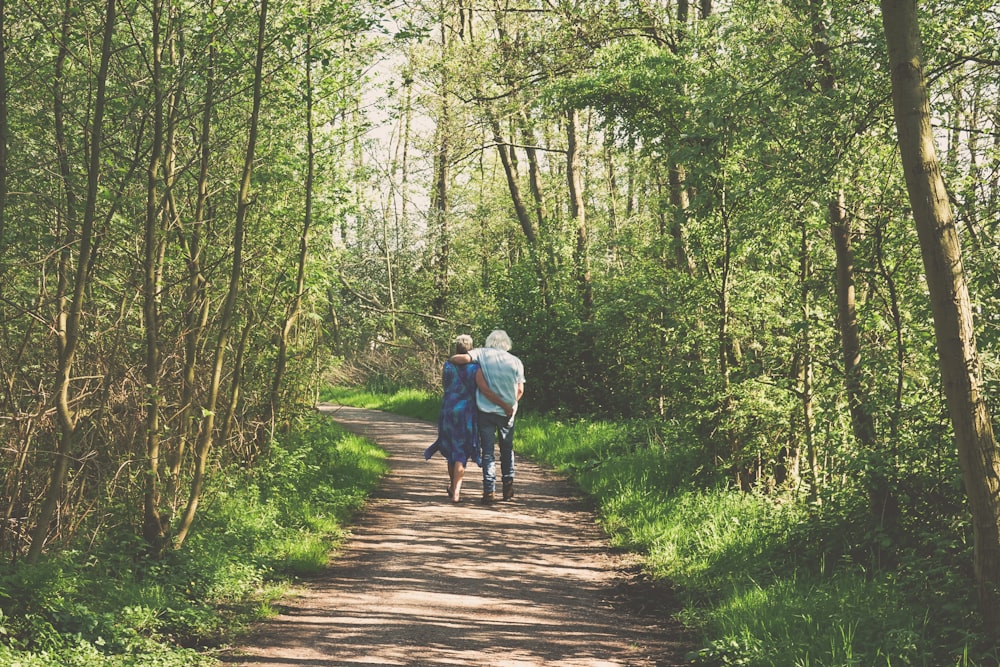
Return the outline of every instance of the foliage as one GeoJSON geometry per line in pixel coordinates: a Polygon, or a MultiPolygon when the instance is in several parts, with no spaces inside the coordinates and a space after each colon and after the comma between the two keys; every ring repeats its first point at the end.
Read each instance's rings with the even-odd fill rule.
{"type": "Polygon", "coordinates": [[[859,489],[813,507],[794,502],[792,497],[740,493],[712,474],[687,425],[644,422],[612,423],[583,420],[569,422],[531,415],[518,424],[518,450],[571,474],[596,501],[611,542],[645,554],[647,568],[656,578],[666,580],[684,602],[683,620],[701,631],[706,646],[692,657],[696,664],[773,666],[800,665],[927,665],[960,664],[993,665],[998,651],[975,631],[969,548],[963,527],[950,525],[947,510],[926,518],[935,528],[911,532],[895,567],[875,568],[872,558],[879,536],[864,530],[865,501],[859,489]]]}
{"type": "Polygon", "coordinates": [[[441,399],[440,394],[420,389],[403,389],[388,393],[381,393],[377,390],[342,387],[328,387],[321,394],[321,401],[328,403],[383,410],[430,421],[436,422],[441,399]]]}
{"type": "Polygon", "coordinates": [[[158,560],[149,557],[144,544],[126,526],[108,536],[107,540],[85,550],[66,550],[38,565],[16,564],[0,572],[0,656],[2,664],[49,665],[159,665],[215,665],[211,656],[186,647],[208,648],[233,637],[251,621],[273,613],[270,604],[286,589],[293,577],[313,574],[324,567],[343,535],[345,525],[386,470],[383,452],[316,415],[297,420],[295,431],[273,443],[267,464],[254,471],[232,467],[206,498],[198,529],[184,548],[158,560]]]}
{"type": "MultiPolygon", "coordinates": [[[[976,630],[967,525],[951,523],[952,509],[945,506],[909,518],[906,540],[898,545],[893,563],[876,562],[884,536],[869,529],[865,493],[861,486],[830,488],[816,504],[802,503],[791,489],[749,494],[732,487],[711,463],[696,440],[697,425],[679,421],[633,420],[612,422],[527,414],[518,417],[516,449],[524,455],[569,474],[594,501],[611,544],[643,554],[648,573],[678,596],[683,607],[678,617],[702,636],[703,647],[691,655],[692,664],[767,667],[834,665],[955,665],[990,667],[1000,661],[1000,647],[976,630]]],[[[405,393],[390,395],[333,387],[326,394],[330,400],[408,414],[405,393]]]]}

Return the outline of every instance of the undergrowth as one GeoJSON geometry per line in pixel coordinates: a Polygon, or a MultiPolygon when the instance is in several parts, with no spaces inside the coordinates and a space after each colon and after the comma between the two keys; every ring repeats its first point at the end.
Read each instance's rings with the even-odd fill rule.
{"type": "MultiPolygon", "coordinates": [[[[873,566],[879,536],[864,528],[864,497],[845,495],[812,503],[786,492],[759,493],[734,490],[714,474],[695,438],[681,423],[570,421],[525,413],[517,421],[514,449],[538,462],[568,474],[594,499],[612,544],[643,554],[649,573],[675,590],[682,604],[681,619],[702,636],[702,648],[691,655],[692,664],[758,667],[997,667],[998,651],[977,630],[969,550],[961,531],[950,530],[945,524],[911,530],[891,565],[873,566]]],[[[385,396],[339,389],[328,394],[335,401],[432,419],[439,396],[410,391],[385,396]]]]}
{"type": "Polygon", "coordinates": [[[157,560],[145,557],[137,526],[124,524],[99,545],[65,549],[35,565],[13,564],[0,567],[0,665],[27,667],[88,667],[92,666],[183,667],[218,664],[208,649],[232,638],[250,623],[273,613],[271,605],[296,577],[320,571],[343,535],[344,526],[386,470],[383,451],[316,415],[304,417],[292,434],[272,443],[268,459],[252,471],[234,466],[215,476],[201,503],[194,530],[183,547],[157,560]]]}
{"type": "Polygon", "coordinates": [[[381,393],[375,390],[333,387],[322,390],[320,397],[321,402],[381,410],[398,414],[436,422],[440,403],[440,396],[416,389],[401,389],[388,393],[381,393]]]}

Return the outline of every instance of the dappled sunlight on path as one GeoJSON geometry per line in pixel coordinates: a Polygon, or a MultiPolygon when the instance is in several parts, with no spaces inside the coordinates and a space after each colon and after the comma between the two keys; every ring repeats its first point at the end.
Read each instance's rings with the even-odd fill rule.
{"type": "Polygon", "coordinates": [[[446,496],[447,472],[442,457],[424,461],[422,451],[437,435],[433,424],[381,412],[326,405],[321,410],[351,430],[379,443],[390,453],[392,470],[358,519],[352,535],[327,572],[286,603],[283,614],[263,625],[248,645],[223,660],[228,664],[264,667],[321,667],[345,665],[491,665],[510,667],[553,665],[572,667],[682,665],[684,651],[677,641],[678,627],[666,619],[629,616],[613,599],[619,560],[607,547],[589,512],[568,483],[519,458],[515,501],[484,507],[477,502],[481,493],[480,469],[473,464],[467,473],[462,502],[454,506],[446,496]]]}

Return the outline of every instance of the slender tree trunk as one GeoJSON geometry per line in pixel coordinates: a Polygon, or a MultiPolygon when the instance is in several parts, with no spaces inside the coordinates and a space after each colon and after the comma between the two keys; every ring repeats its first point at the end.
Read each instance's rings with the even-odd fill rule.
{"type": "Polygon", "coordinates": [[[881,0],[881,10],[891,69],[893,104],[905,179],[919,238],[932,311],[942,379],[972,517],[974,541],[974,566],[981,612],[987,631],[997,635],[1000,627],[1000,458],[981,378],[981,367],[976,347],[973,318],[956,227],[934,145],[927,88],[923,72],[919,26],[914,0],[881,0]]]}
{"type": "MultiPolygon", "coordinates": [[[[669,195],[672,216],[669,225],[669,229],[673,243],[676,268],[691,276],[695,274],[696,267],[693,259],[690,255],[686,238],[686,227],[690,197],[687,185],[687,172],[686,167],[673,159],[669,159],[668,172],[669,195]]],[[[689,3],[685,0],[678,3],[677,14],[678,23],[677,40],[678,45],[687,38],[689,17],[689,3]]]]}
{"type": "Polygon", "coordinates": [[[5,241],[7,190],[9,128],[8,121],[7,92],[7,53],[8,45],[6,31],[6,0],[0,0],[0,279],[4,273],[6,249],[7,245],[5,241]]]}
{"type": "Polygon", "coordinates": [[[724,455],[715,454],[720,463],[723,458],[727,459],[734,454],[736,449],[729,421],[734,408],[734,400],[731,389],[731,372],[729,360],[730,340],[730,319],[731,315],[730,300],[732,261],[732,235],[729,214],[726,203],[725,180],[722,185],[720,213],[723,230],[720,284],[718,295],[718,361],[720,377],[722,382],[722,399],[720,407],[721,418],[725,425],[721,430],[725,442],[724,455]]]}
{"type": "Polygon", "coordinates": [[[828,205],[828,216],[836,253],[836,292],[838,319],[845,383],[853,433],[858,444],[875,459],[867,466],[866,483],[869,500],[869,509],[878,527],[883,531],[894,532],[899,516],[898,502],[893,494],[888,472],[892,465],[891,460],[886,460],[886,452],[880,450],[872,414],[868,408],[869,401],[863,386],[861,342],[855,296],[855,287],[852,225],[844,204],[844,195],[841,191],[828,205]]]}
{"type": "Polygon", "coordinates": [[[413,82],[412,75],[408,70],[404,77],[405,94],[402,118],[401,145],[402,154],[400,171],[401,171],[400,189],[401,201],[401,223],[404,229],[409,227],[409,155],[411,139],[411,131],[413,111],[412,104],[413,82]]]}
{"type": "Polygon", "coordinates": [[[810,286],[813,274],[807,222],[804,217],[801,221],[800,254],[800,274],[799,279],[801,304],[803,321],[802,328],[802,346],[801,363],[799,371],[800,395],[802,406],[804,442],[810,477],[810,481],[808,493],[810,502],[817,502],[819,498],[820,474],[815,434],[814,399],[814,370],[812,328],[812,293],[810,286]]]}
{"type": "Polygon", "coordinates": [[[608,248],[608,262],[610,272],[614,273],[618,268],[618,239],[620,222],[619,217],[619,185],[617,175],[617,168],[614,155],[614,144],[610,138],[606,138],[604,145],[604,157],[606,173],[608,217],[608,231],[609,235],[608,248]]]}
{"type": "Polygon", "coordinates": [[[669,178],[670,199],[673,215],[670,226],[670,233],[672,237],[677,268],[691,276],[695,275],[695,263],[689,252],[685,230],[690,199],[686,181],[686,170],[684,166],[674,163],[669,167],[668,180],[669,178]]]}
{"type": "Polygon", "coordinates": [[[160,396],[159,287],[160,225],[161,215],[158,188],[164,132],[164,98],[162,72],[162,21],[164,12],[162,0],[153,0],[152,7],[151,79],[153,124],[147,178],[146,212],[144,225],[143,296],[143,310],[145,330],[145,374],[146,408],[145,425],[144,508],[143,537],[157,554],[163,546],[166,538],[166,529],[160,513],[160,490],[159,483],[161,435],[160,430],[160,396]]]}
{"type": "Polygon", "coordinates": [[[182,407],[178,422],[181,429],[181,437],[171,462],[171,477],[173,488],[178,490],[180,482],[180,471],[188,444],[196,439],[197,416],[195,406],[199,352],[210,312],[210,304],[206,292],[207,282],[204,275],[201,242],[208,209],[211,124],[214,105],[215,69],[215,47],[213,38],[210,43],[205,71],[206,85],[201,116],[199,140],[199,171],[194,219],[191,224],[191,234],[185,241],[188,276],[185,290],[184,339],[184,363],[182,379],[182,407]]]}
{"type": "Polygon", "coordinates": [[[511,154],[513,148],[503,139],[499,122],[495,117],[491,117],[491,124],[493,129],[494,139],[507,181],[508,187],[519,223],[529,244],[533,246],[537,243],[537,228],[524,202],[511,154]]]}
{"type": "Polygon", "coordinates": [[[513,155],[513,148],[503,139],[499,120],[490,113],[490,120],[494,136],[494,140],[501,160],[515,212],[527,242],[529,252],[538,279],[544,307],[549,308],[549,299],[547,274],[539,256],[538,230],[526,205],[519,185],[517,172],[513,155]]]}
{"type": "MultiPolygon", "coordinates": [[[[226,409],[219,437],[221,444],[230,443],[235,426],[235,418],[242,399],[243,380],[245,375],[246,353],[249,337],[256,324],[256,316],[251,312],[244,324],[235,352],[233,366],[233,372],[230,380],[229,399],[226,404],[226,409]]],[[[249,465],[253,457],[251,452],[247,449],[238,452],[241,458],[249,465]]]]}
{"type": "MultiPolygon", "coordinates": [[[[58,360],[54,396],[55,407],[60,431],[59,442],[46,493],[31,535],[31,543],[26,558],[29,563],[38,562],[63,489],[69,462],[77,440],[78,415],[71,406],[70,389],[75,359],[79,343],[93,247],[99,183],[104,114],[106,103],[106,85],[112,49],[112,37],[116,21],[116,0],[108,0],[106,4],[99,70],[97,76],[93,116],[90,129],[87,193],[78,242],[78,250],[72,299],[67,309],[61,307],[58,315],[57,334],[58,360]]],[[[61,91],[62,64],[65,60],[68,41],[70,16],[74,12],[71,0],[67,0],[63,22],[63,36],[57,69],[57,91],[61,91]]],[[[56,93],[56,115],[61,118],[63,114],[61,92],[56,93]]],[[[67,212],[71,206],[67,200],[67,212]]]]}
{"type": "Polygon", "coordinates": [[[888,291],[890,312],[893,322],[895,349],[896,353],[895,386],[893,405],[893,410],[889,423],[889,442],[894,443],[898,442],[899,432],[899,421],[902,415],[905,373],[906,368],[905,359],[906,351],[903,335],[903,321],[898,291],[892,269],[887,266],[883,249],[883,233],[882,226],[878,225],[874,231],[874,251],[879,275],[884,282],[888,291]]]}
{"type": "Polygon", "coordinates": [[[204,418],[198,440],[194,472],[187,504],[179,525],[175,542],[175,548],[181,548],[191,526],[201,497],[214,434],[214,421],[221,384],[225,353],[234,319],[243,265],[243,249],[248,213],[251,202],[250,192],[261,106],[268,0],[261,0],[257,40],[249,134],[238,198],[233,237],[233,257],[229,285],[219,324],[219,332],[215,348],[215,358],[204,418]]]}
{"type": "MultiPolygon", "coordinates": [[[[304,210],[302,230],[299,240],[299,250],[297,259],[296,288],[279,335],[279,347],[270,389],[270,395],[265,422],[270,422],[272,431],[280,409],[282,385],[287,367],[287,360],[291,334],[299,315],[305,289],[305,272],[308,255],[308,236],[312,226],[313,192],[315,176],[315,153],[312,68],[312,3],[310,0],[308,9],[309,15],[309,31],[306,37],[305,62],[305,96],[306,106],[305,121],[306,143],[306,177],[304,199],[304,210]]],[[[406,194],[404,189],[403,199],[405,202],[406,194]]]]}
{"type": "MultiPolygon", "coordinates": [[[[844,192],[840,188],[828,202],[827,208],[829,225],[836,256],[836,297],[845,386],[854,437],[858,444],[872,459],[866,468],[866,484],[869,500],[869,510],[879,528],[892,533],[898,519],[898,503],[892,493],[888,473],[892,464],[880,449],[873,417],[869,409],[870,401],[862,381],[862,358],[861,339],[856,304],[855,276],[853,246],[854,231],[846,209],[844,192]]],[[[830,54],[824,5],[825,0],[811,0],[809,6],[813,37],[811,48],[820,74],[820,87],[825,94],[837,89],[837,80],[830,54]]]]}
{"type": "Polygon", "coordinates": [[[446,316],[448,303],[450,239],[448,202],[450,147],[450,109],[448,101],[448,89],[449,83],[445,61],[448,50],[448,32],[450,27],[446,18],[445,1],[439,2],[440,22],[440,52],[441,62],[439,88],[439,107],[437,123],[437,152],[434,159],[435,179],[431,200],[434,217],[434,232],[437,236],[438,242],[435,272],[435,295],[432,307],[433,314],[439,317],[446,316]]]}
{"type": "MultiPolygon", "coordinates": [[[[535,146],[536,139],[535,130],[526,110],[522,107],[519,111],[519,116],[521,135],[525,145],[525,153],[528,163],[528,170],[529,188],[534,205],[536,219],[535,224],[539,234],[544,239],[544,232],[548,217],[542,180],[542,171],[535,146]]],[[[554,260],[550,258],[550,264],[546,269],[551,271],[554,260]]]]}
{"type": "Polygon", "coordinates": [[[594,301],[589,256],[589,242],[586,221],[582,173],[577,135],[579,124],[579,116],[576,108],[567,112],[567,173],[570,215],[576,225],[576,243],[574,253],[574,260],[577,288],[581,306],[581,319],[586,324],[592,323],[594,311],[594,301]]]}

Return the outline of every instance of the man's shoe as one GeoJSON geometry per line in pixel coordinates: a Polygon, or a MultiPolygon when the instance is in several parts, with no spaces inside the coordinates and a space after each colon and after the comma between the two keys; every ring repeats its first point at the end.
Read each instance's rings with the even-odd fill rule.
{"type": "Polygon", "coordinates": [[[502,497],[503,501],[507,501],[511,500],[514,496],[513,480],[505,480],[503,483],[503,488],[502,497]]]}
{"type": "Polygon", "coordinates": [[[496,501],[496,497],[494,492],[484,492],[481,500],[481,504],[486,505],[493,505],[496,501]]]}

